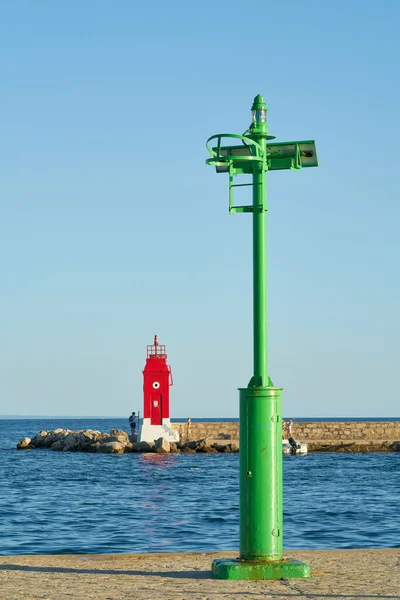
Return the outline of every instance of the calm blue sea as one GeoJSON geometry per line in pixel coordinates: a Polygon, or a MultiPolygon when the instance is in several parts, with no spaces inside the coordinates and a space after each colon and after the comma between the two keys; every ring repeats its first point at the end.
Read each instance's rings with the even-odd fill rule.
{"type": "MultiPolygon", "coordinates": [[[[196,455],[104,455],[54,452],[50,450],[18,451],[14,447],[22,437],[35,435],[41,429],[51,430],[60,427],[71,429],[96,429],[107,431],[113,427],[127,430],[127,419],[0,419],[0,554],[63,553],[99,553],[221,550],[238,548],[239,501],[238,496],[238,454],[196,455]]],[[[317,453],[304,456],[284,456],[284,548],[323,548],[400,547],[399,499],[400,495],[400,453],[342,454],[317,453]]]]}

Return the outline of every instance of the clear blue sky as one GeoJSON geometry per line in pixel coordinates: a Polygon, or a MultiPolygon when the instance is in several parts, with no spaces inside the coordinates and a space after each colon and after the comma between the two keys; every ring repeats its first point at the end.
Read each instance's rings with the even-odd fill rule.
{"type": "Polygon", "coordinates": [[[172,417],[238,416],[238,387],[246,386],[252,373],[251,260],[251,216],[228,214],[228,180],[205,165],[207,137],[218,132],[242,133],[249,124],[252,99],[259,92],[267,98],[269,129],[280,140],[317,139],[320,167],[299,172],[276,172],[269,174],[269,295],[271,375],[275,384],[284,387],[284,416],[398,416],[400,252],[399,145],[399,2],[362,0],[261,2],[134,2],[130,0],[5,0],[0,8],[0,198],[0,414],[73,415],[124,415],[141,406],[145,348],[156,332],[166,345],[176,384],[172,389],[172,417]]]}

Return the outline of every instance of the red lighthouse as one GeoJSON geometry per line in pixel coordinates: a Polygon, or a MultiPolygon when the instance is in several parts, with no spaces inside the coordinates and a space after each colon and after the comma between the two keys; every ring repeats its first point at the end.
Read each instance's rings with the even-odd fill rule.
{"type": "Polygon", "coordinates": [[[178,441],[179,437],[177,433],[172,431],[170,421],[170,414],[169,389],[173,384],[171,367],[167,364],[166,346],[158,344],[158,338],[156,334],[153,345],[147,345],[147,357],[145,366],[143,372],[143,387],[144,399],[143,422],[140,431],[140,441],[151,441],[163,437],[169,441],[178,441]]]}

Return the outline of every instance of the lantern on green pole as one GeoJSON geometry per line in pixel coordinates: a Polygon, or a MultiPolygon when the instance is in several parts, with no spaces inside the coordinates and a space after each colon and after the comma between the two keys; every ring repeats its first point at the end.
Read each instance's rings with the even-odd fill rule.
{"type": "Polygon", "coordinates": [[[229,173],[229,213],[252,213],[253,231],[253,374],[247,387],[239,389],[240,399],[240,468],[240,557],[236,559],[218,559],[213,562],[212,569],[214,577],[222,579],[278,579],[310,576],[310,567],[299,561],[283,557],[282,446],[282,417],[281,388],[274,387],[268,371],[267,318],[266,182],[267,171],[286,169],[297,170],[318,165],[314,141],[271,143],[275,136],[269,135],[266,116],[267,108],[262,95],[257,95],[252,106],[252,122],[249,128],[243,135],[229,134],[212,135],[206,142],[210,156],[206,163],[215,167],[218,173],[229,173]],[[234,188],[247,185],[252,187],[252,205],[239,206],[234,205],[234,188]],[[239,175],[252,175],[252,183],[236,184],[234,178],[239,175]],[[222,145],[222,139],[240,140],[241,145],[222,145]]]}

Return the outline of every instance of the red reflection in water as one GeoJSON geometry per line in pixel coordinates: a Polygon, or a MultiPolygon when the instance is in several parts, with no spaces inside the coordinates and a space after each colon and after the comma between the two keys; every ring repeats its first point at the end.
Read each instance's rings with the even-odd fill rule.
{"type": "Polygon", "coordinates": [[[141,459],[142,460],[147,463],[161,468],[167,468],[173,465],[175,461],[175,457],[165,454],[149,453],[147,454],[142,454],[141,459]]]}

